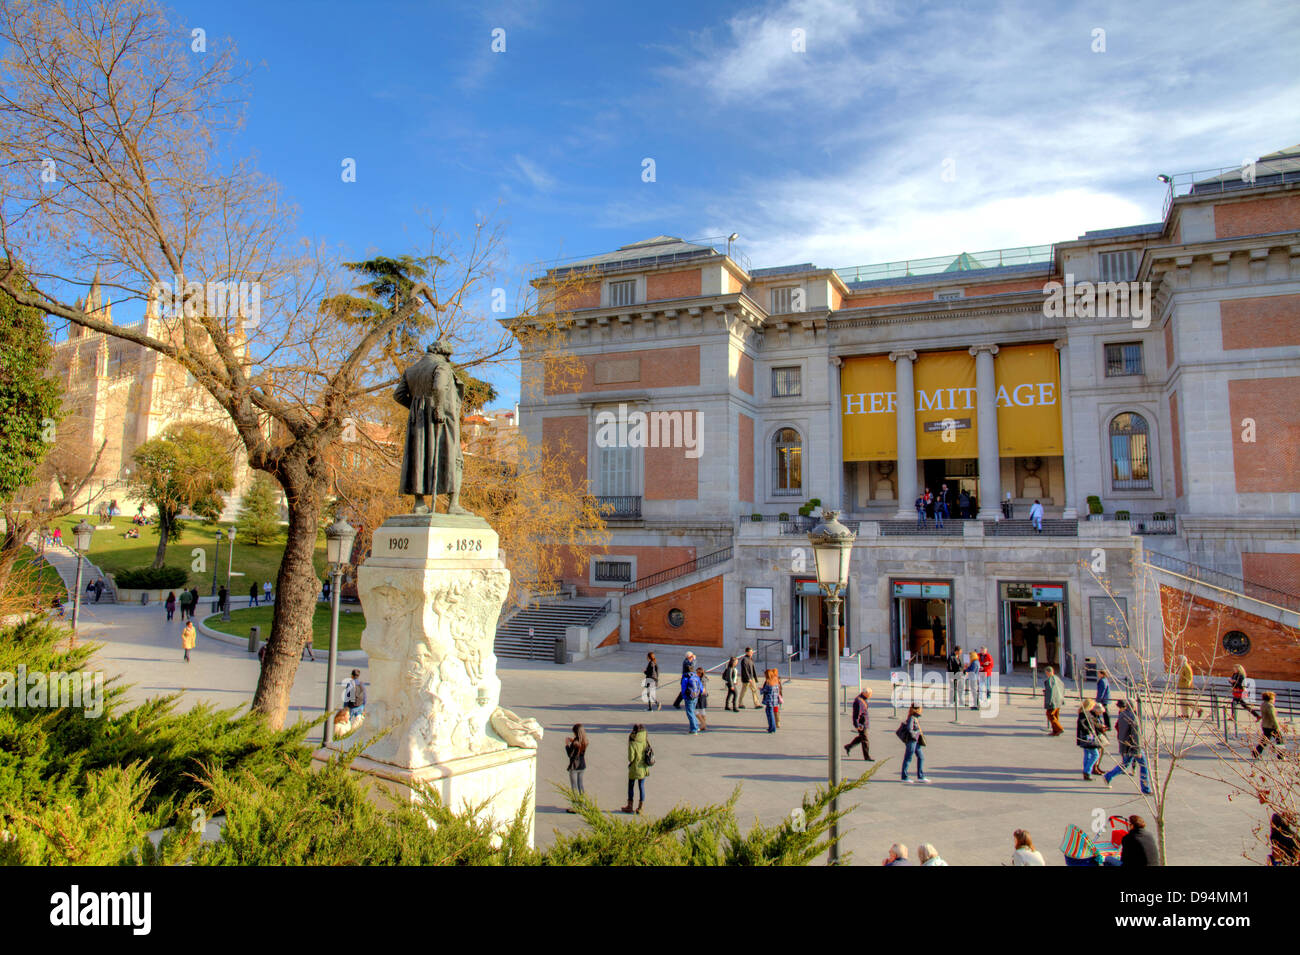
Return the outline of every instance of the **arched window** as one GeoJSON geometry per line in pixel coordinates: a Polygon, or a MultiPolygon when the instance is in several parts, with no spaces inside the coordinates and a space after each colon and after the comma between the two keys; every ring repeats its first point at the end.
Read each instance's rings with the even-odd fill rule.
{"type": "Polygon", "coordinates": [[[1111,421],[1109,429],[1112,465],[1112,489],[1116,491],[1129,490],[1148,490],[1152,488],[1149,465],[1149,429],[1146,420],[1136,413],[1126,412],[1118,415],[1111,421]]]}
{"type": "Polygon", "coordinates": [[[797,431],[791,428],[784,428],[777,431],[773,438],[774,464],[773,495],[778,496],[799,496],[802,492],[802,449],[800,436],[797,431]]]}

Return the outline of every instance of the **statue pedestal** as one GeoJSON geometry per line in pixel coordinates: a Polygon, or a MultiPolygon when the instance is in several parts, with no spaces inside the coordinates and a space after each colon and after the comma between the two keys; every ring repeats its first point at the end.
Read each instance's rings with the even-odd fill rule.
{"type": "MultiPolygon", "coordinates": [[[[395,515],[373,532],[371,555],[358,569],[358,593],[367,620],[361,643],[370,658],[365,722],[355,735],[339,740],[336,749],[359,752],[352,768],[373,777],[396,799],[415,799],[420,783],[432,784],[448,807],[459,810],[467,803],[488,803],[483,811],[499,821],[512,820],[523,802],[527,801],[531,839],[537,749],[542,727],[499,707],[500,686],[493,649],[497,620],[509,586],[509,572],[498,557],[498,536],[484,520],[472,515],[395,515]]],[[[327,759],[330,752],[322,749],[316,758],[327,759]]]]}

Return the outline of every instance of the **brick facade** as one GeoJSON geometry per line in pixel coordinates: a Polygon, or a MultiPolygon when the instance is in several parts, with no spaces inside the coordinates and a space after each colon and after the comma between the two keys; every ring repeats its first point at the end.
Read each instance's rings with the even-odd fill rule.
{"type": "Polygon", "coordinates": [[[630,638],[631,642],[670,644],[697,647],[723,647],[723,578],[716,577],[636,605],[630,610],[630,638]],[[673,627],[668,621],[669,611],[680,608],[684,615],[681,627],[673,627]]]}
{"type": "Polygon", "coordinates": [[[1165,633],[1164,659],[1167,667],[1171,667],[1175,656],[1186,654],[1198,675],[1228,677],[1236,665],[1243,665],[1249,677],[1272,680],[1300,680],[1300,631],[1204,598],[1194,597],[1166,585],[1160,585],[1161,608],[1165,633]],[[1241,656],[1230,655],[1222,647],[1223,635],[1233,631],[1245,633],[1251,642],[1248,652],[1241,656]]]}
{"type": "Polygon", "coordinates": [[[1216,238],[1225,238],[1234,236],[1267,234],[1300,228],[1300,196],[1278,196],[1215,206],[1214,215],[1216,238]]]}
{"type": "Polygon", "coordinates": [[[1228,381],[1236,490],[1240,493],[1300,492],[1300,423],[1295,409],[1300,406],[1300,377],[1283,378],[1240,379],[1228,381]],[[1255,422],[1255,441],[1242,441],[1243,421],[1248,418],[1255,422]]]}
{"type": "Polygon", "coordinates": [[[1223,349],[1227,350],[1300,345],[1300,295],[1285,295],[1228,300],[1220,304],[1223,349]]]}

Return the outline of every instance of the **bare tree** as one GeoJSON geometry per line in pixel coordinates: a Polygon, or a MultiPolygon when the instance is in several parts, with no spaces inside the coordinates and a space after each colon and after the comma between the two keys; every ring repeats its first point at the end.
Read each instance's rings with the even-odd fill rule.
{"type": "Polygon", "coordinates": [[[505,361],[516,347],[508,329],[473,308],[491,279],[502,235],[484,221],[465,239],[435,229],[423,259],[431,263],[420,285],[354,314],[344,328],[334,304],[355,282],[323,249],[295,239],[293,211],[248,159],[219,164],[241,121],[244,71],[230,47],[208,37],[206,52],[194,52],[189,33],[149,0],[71,0],[57,5],[23,0],[0,0],[0,189],[0,258],[27,268],[25,286],[12,270],[0,270],[0,288],[59,319],[145,346],[179,367],[227,413],[246,449],[249,466],[273,475],[285,492],[288,511],[287,543],[278,573],[272,635],[252,706],[278,728],[284,721],[301,647],[309,640],[318,584],[311,561],[329,489],[328,456],[364,396],[392,387],[395,366],[426,330],[450,340],[463,367],[505,361]],[[118,302],[153,303],[143,323],[121,327],[76,307],[71,295],[97,267],[118,302]]]}

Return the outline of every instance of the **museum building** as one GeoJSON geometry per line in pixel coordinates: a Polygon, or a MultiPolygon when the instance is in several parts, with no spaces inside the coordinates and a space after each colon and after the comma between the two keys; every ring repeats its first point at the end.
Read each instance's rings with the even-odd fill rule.
{"type": "Polygon", "coordinates": [[[542,355],[524,349],[520,427],[530,444],[564,457],[604,509],[611,539],[601,553],[569,563],[561,585],[577,596],[610,601],[576,653],[632,645],[733,649],[756,644],[806,659],[825,655],[832,643],[806,537],[823,506],[858,534],[838,644],[875,666],[938,661],[953,647],[988,647],[1002,673],[1054,663],[1069,673],[1086,659],[1106,661],[1143,618],[1169,639],[1171,621],[1201,667],[1226,674],[1239,661],[1260,678],[1287,679],[1300,671],[1300,291],[1300,149],[1266,155],[1250,168],[1171,176],[1163,221],[1096,231],[1052,244],[834,269],[808,263],[755,268],[728,250],[661,235],[547,270],[536,282],[541,292],[564,286],[563,346],[581,362],[580,376],[547,376],[542,355]]]}

